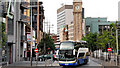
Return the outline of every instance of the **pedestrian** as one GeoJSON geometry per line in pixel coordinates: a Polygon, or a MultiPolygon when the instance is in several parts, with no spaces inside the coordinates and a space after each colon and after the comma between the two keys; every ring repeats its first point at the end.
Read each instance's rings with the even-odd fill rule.
{"type": "Polygon", "coordinates": [[[111,60],[110,55],[109,53],[108,55],[108,60],[110,61],[111,60]]]}

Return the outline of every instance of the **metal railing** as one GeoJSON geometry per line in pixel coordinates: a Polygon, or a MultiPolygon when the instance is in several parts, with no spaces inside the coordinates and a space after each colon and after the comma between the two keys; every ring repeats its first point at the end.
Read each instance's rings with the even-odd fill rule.
{"type": "Polygon", "coordinates": [[[23,6],[25,8],[29,8],[30,3],[24,0],[21,0],[21,6],[23,6]]]}

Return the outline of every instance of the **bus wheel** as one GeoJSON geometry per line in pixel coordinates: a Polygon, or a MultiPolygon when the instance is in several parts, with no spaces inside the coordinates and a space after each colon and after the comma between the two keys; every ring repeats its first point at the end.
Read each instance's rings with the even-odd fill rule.
{"type": "Polygon", "coordinates": [[[86,60],[85,58],[84,63],[87,64],[87,59],[86,60]]]}

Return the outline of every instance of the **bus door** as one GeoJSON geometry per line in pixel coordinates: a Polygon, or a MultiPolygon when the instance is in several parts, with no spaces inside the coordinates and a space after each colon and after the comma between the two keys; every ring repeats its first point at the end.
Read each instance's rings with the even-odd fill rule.
{"type": "Polygon", "coordinates": [[[86,52],[78,52],[78,53],[77,57],[78,61],[79,64],[83,64],[84,63],[85,53],[86,52]]]}

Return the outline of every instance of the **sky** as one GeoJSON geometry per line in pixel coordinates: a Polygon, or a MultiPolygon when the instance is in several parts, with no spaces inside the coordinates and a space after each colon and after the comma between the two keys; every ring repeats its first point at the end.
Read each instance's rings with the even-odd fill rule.
{"type": "MultiPolygon", "coordinates": [[[[118,3],[120,0],[82,0],[83,4],[84,5],[82,5],[85,10],[85,14],[84,12],[85,18],[88,17],[107,17],[108,21],[117,21],[118,19],[118,3]]],[[[54,27],[52,28],[51,29],[51,33],[53,33],[57,34],[57,9],[63,6],[62,5],[62,4],[67,5],[71,5],[73,4],[73,0],[38,0],[43,2],[44,10],[46,11],[44,12],[45,18],[45,22],[50,22],[52,26],[53,23],[54,27]]]]}

